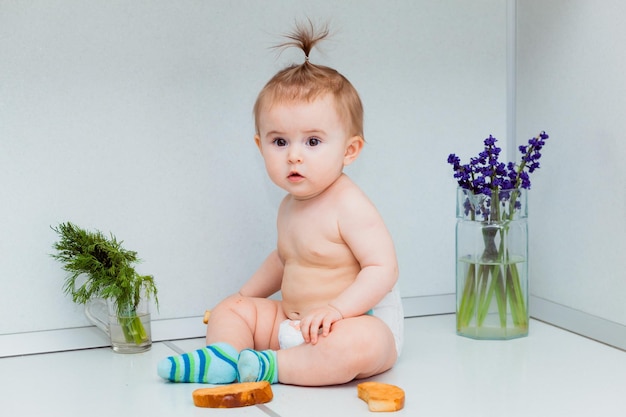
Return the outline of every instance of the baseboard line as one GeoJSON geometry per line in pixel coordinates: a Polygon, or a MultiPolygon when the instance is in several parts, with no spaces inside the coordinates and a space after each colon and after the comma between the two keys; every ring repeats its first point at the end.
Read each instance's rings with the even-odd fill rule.
{"type": "MultiPolygon", "coordinates": [[[[94,326],[0,335],[0,358],[73,350],[96,348],[109,346],[108,338],[94,326]]],[[[532,295],[529,301],[529,309],[533,318],[622,350],[626,350],[626,326],[532,295]]],[[[153,320],[151,324],[153,342],[203,337],[207,329],[202,316],[193,317],[153,320]]],[[[402,298],[405,317],[416,317],[432,315],[451,314],[455,312],[455,293],[407,297],[402,298]]]]}
{"type": "Polygon", "coordinates": [[[626,351],[626,325],[615,322],[580,311],[554,302],[543,298],[531,295],[529,302],[529,310],[533,318],[604,344],[626,351]]]}

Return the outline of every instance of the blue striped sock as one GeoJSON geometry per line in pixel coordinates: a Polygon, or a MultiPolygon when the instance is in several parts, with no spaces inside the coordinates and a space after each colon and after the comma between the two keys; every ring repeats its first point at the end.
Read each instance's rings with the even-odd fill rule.
{"type": "Polygon", "coordinates": [[[157,372],[160,377],[175,382],[192,382],[216,384],[225,384],[234,382],[237,374],[237,352],[231,345],[224,343],[217,343],[195,351],[176,356],[171,356],[158,363],[157,372]]]}
{"type": "Polygon", "coordinates": [[[278,372],[277,367],[276,352],[271,350],[257,351],[249,349],[245,349],[239,354],[238,365],[238,378],[239,382],[250,382],[267,381],[273,384],[278,383],[278,372]]]}

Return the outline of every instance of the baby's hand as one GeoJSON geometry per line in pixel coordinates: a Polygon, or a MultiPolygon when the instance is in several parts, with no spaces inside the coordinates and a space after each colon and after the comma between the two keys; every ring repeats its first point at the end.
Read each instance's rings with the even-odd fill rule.
{"type": "Polygon", "coordinates": [[[300,329],[306,343],[316,344],[319,336],[328,336],[332,324],[342,319],[343,317],[339,311],[329,305],[329,306],[318,308],[307,313],[305,317],[300,320],[300,329]]]}

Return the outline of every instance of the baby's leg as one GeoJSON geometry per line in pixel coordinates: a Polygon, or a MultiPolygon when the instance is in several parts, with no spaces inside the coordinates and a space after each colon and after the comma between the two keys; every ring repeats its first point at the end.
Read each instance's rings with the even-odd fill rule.
{"type": "Polygon", "coordinates": [[[285,319],[279,302],[266,299],[242,297],[237,295],[228,298],[213,309],[207,328],[206,347],[192,352],[166,358],[158,364],[158,374],[165,379],[175,382],[197,382],[218,384],[231,383],[236,379],[238,354],[243,348],[266,349],[278,349],[278,324],[285,319]]]}
{"type": "Polygon", "coordinates": [[[394,337],[388,326],[379,319],[370,315],[342,320],[333,324],[330,334],[326,337],[321,337],[316,345],[304,344],[292,348],[276,351],[255,352],[245,351],[240,355],[238,366],[241,377],[245,374],[256,380],[263,379],[275,382],[277,370],[277,381],[286,384],[309,386],[317,386],[339,384],[379,374],[391,368],[397,359],[396,347],[394,337]]]}
{"type": "Polygon", "coordinates": [[[236,294],[224,300],[212,310],[207,327],[206,343],[209,345],[214,343],[225,342],[230,344],[238,351],[248,348],[258,350],[279,348],[278,337],[279,324],[286,319],[281,307],[280,301],[261,298],[243,297],[236,294]]]}

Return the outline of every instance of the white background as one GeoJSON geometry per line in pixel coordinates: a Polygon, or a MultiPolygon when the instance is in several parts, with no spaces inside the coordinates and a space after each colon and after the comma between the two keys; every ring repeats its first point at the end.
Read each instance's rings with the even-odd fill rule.
{"type": "MultiPolygon", "coordinates": [[[[506,48],[507,2],[499,0],[341,1],[97,1],[73,0],[23,2],[0,0],[0,335],[87,325],[81,309],[60,291],[66,274],[50,256],[56,235],[49,227],[68,220],[86,228],[112,232],[143,259],[138,272],[154,275],[159,289],[160,311],[153,310],[154,320],[199,316],[226,295],[236,291],[275,245],[275,212],[283,192],[270,183],[253,140],[252,106],[259,90],[276,71],[303,57],[290,51],[278,56],[271,48],[298,18],[329,22],[335,35],[310,57],[313,62],[333,66],[349,78],[360,93],[366,110],[366,149],[347,173],[365,190],[383,214],[396,243],[401,269],[401,290],[404,297],[431,296],[454,293],[454,182],[446,158],[452,151],[466,159],[480,151],[483,138],[493,133],[505,146],[507,129],[506,48]]],[[[531,291],[535,295],[624,325],[626,204],[624,159],[625,59],[618,40],[626,38],[621,22],[626,14],[620,1],[540,1],[518,0],[517,141],[522,143],[542,129],[551,135],[530,193],[531,291]]]]}
{"type": "Polygon", "coordinates": [[[626,326],[626,117],[626,55],[624,47],[626,29],[622,23],[626,17],[626,3],[614,0],[595,2],[589,0],[561,1],[520,0],[518,6],[518,135],[539,125],[550,133],[551,137],[543,153],[541,171],[531,190],[530,227],[531,290],[536,296],[626,326]]]}

